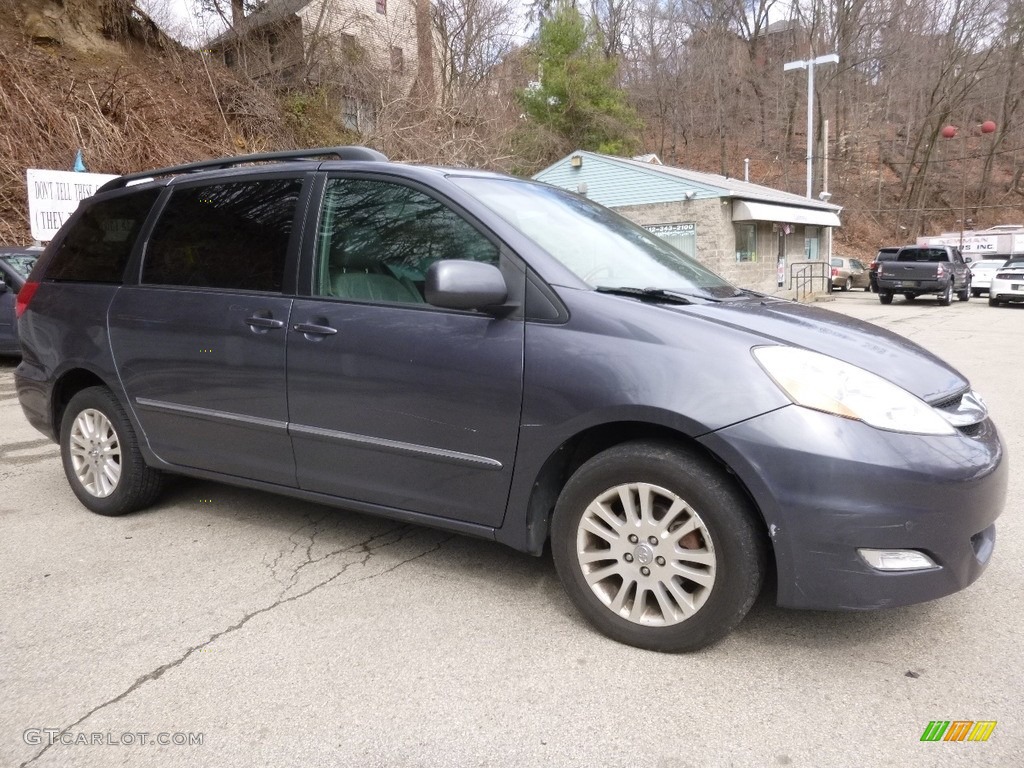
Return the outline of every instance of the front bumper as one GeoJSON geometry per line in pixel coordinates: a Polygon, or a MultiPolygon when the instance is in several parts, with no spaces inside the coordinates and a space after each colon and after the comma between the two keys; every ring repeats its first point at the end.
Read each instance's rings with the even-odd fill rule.
{"type": "Polygon", "coordinates": [[[885,432],[857,422],[795,406],[789,406],[705,436],[701,441],[724,460],[741,478],[762,512],[773,547],[778,573],[778,605],[793,608],[862,610],[923,602],[959,591],[974,582],[985,569],[995,541],[994,522],[1002,510],[1007,487],[1007,463],[995,428],[990,419],[956,436],[936,437],[885,432]],[[857,552],[859,548],[920,550],[936,563],[935,569],[887,573],[870,567],[857,552]]]}

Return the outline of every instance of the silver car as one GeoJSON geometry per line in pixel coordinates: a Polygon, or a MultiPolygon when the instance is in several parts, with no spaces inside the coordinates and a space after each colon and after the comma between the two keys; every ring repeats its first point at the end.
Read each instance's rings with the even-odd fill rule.
{"type": "Polygon", "coordinates": [[[987,258],[977,261],[971,263],[970,268],[972,276],[971,285],[971,291],[974,297],[979,297],[983,292],[988,293],[990,282],[993,276],[1002,265],[1006,263],[1007,257],[1002,256],[998,258],[987,258]]]}

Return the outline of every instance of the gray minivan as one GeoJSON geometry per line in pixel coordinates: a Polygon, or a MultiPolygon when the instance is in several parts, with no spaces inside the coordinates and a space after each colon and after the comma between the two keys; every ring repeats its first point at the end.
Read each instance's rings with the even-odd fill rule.
{"type": "Polygon", "coordinates": [[[549,186],[486,172],[397,165],[372,150],[351,147],[227,158],[120,177],[86,200],[46,249],[18,297],[23,359],[15,374],[20,402],[30,422],[61,445],[64,469],[73,492],[93,512],[115,516],[151,505],[169,473],[207,478],[491,539],[539,556],[549,545],[560,578],[573,603],[599,630],[624,643],[667,652],[700,648],[724,635],[746,615],[770,570],[776,574],[778,605],[797,608],[866,610],[945,596],[974,582],[989,562],[1008,472],[997,430],[965,377],[930,353],[896,334],[819,309],[737,289],[655,236],[589,200],[549,186]]]}

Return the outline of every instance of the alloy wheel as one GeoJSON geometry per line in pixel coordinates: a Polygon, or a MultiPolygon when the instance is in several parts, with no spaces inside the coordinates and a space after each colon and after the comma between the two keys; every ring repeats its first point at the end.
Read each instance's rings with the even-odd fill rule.
{"type": "Polygon", "coordinates": [[[584,511],[577,528],[576,555],[587,584],[602,603],[617,615],[636,624],[659,627],[675,625],[688,619],[704,605],[715,585],[717,561],[710,533],[698,514],[684,499],[663,487],[646,483],[627,483],[610,488],[593,500],[584,511]]]}
{"type": "Polygon", "coordinates": [[[116,490],[121,476],[122,458],[119,438],[111,422],[104,413],[95,409],[85,409],[78,414],[73,423],[70,438],[70,448],[72,467],[79,483],[91,495],[98,498],[108,497],[116,490]]]}

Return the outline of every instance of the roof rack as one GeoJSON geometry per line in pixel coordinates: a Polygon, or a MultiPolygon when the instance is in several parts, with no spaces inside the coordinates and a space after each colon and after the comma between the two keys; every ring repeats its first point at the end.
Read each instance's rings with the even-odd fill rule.
{"type": "Polygon", "coordinates": [[[227,168],[233,166],[257,163],[307,159],[328,158],[349,161],[388,161],[387,156],[377,150],[360,146],[343,146],[337,147],[279,151],[235,156],[209,160],[123,175],[111,180],[100,187],[97,193],[125,187],[135,182],[154,179],[158,177],[190,173],[205,170],[227,168]]]}

